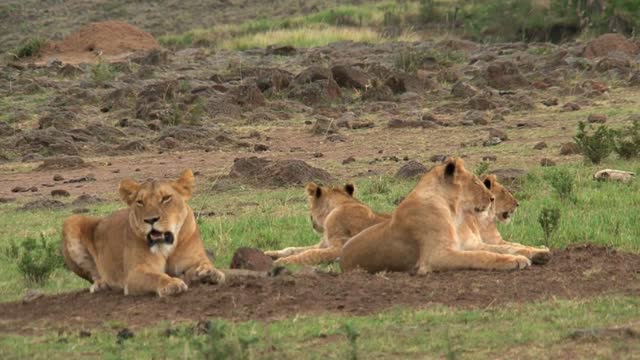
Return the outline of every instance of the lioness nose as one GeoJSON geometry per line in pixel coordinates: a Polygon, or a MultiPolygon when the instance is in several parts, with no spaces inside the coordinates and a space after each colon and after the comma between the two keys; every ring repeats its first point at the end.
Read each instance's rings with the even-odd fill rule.
{"type": "Polygon", "coordinates": [[[149,224],[152,225],[158,221],[159,219],[159,217],[154,217],[152,218],[148,218],[144,220],[144,222],[149,224]]]}
{"type": "Polygon", "coordinates": [[[495,198],[494,196],[491,196],[490,199],[491,202],[494,202],[495,198]]]}

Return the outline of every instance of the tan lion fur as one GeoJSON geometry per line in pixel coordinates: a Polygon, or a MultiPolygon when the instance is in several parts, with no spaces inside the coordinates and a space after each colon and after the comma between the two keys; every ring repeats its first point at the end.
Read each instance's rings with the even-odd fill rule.
{"type": "Polygon", "coordinates": [[[311,215],[311,219],[314,229],[323,235],[322,239],[318,244],[305,247],[292,247],[277,251],[266,251],[267,255],[277,259],[273,265],[296,264],[312,265],[335,260],[340,257],[344,243],[352,237],[368,227],[390,218],[389,214],[379,214],[373,211],[369,207],[353,197],[354,189],[353,184],[347,184],[343,187],[329,187],[319,186],[313,182],[306,185],[306,189],[311,215]]]}
{"type": "Polygon", "coordinates": [[[224,274],[213,267],[205,252],[192,209],[186,202],[191,197],[194,186],[194,177],[191,170],[187,170],[176,181],[149,181],[141,183],[126,179],[121,182],[119,189],[120,196],[129,207],[100,218],[74,215],[64,221],[62,234],[64,259],[68,267],[78,275],[92,283],[91,292],[110,288],[124,290],[125,294],[155,293],[159,296],[177,294],[188,289],[187,283],[198,281],[215,283],[224,281],[224,274]],[[154,238],[162,239],[162,243],[151,243],[154,238]],[[165,239],[173,239],[171,244],[165,239]]]}
{"type": "Polygon", "coordinates": [[[346,243],[342,250],[340,264],[343,271],[362,269],[369,272],[390,271],[414,271],[418,274],[424,274],[432,271],[462,269],[507,270],[525,268],[531,264],[528,258],[519,255],[501,254],[480,250],[471,250],[465,251],[459,230],[467,213],[485,217],[493,201],[493,196],[481,181],[474,175],[464,168],[464,162],[457,157],[435,167],[423,176],[415,188],[399,205],[392,214],[390,219],[365,229],[346,243]]]}

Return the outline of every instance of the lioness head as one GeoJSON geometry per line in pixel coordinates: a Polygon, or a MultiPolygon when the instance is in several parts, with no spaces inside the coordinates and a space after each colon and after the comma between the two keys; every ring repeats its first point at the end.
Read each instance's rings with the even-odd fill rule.
{"type": "Polygon", "coordinates": [[[331,211],[339,204],[345,201],[349,201],[353,200],[353,196],[355,189],[352,183],[347,184],[343,187],[330,187],[320,186],[312,182],[306,185],[306,191],[309,203],[311,221],[315,230],[321,234],[324,230],[323,225],[326,218],[331,211]]]}
{"type": "Polygon", "coordinates": [[[482,179],[483,184],[488,188],[495,198],[495,201],[493,206],[493,210],[497,219],[502,222],[508,223],[519,205],[518,202],[508,189],[498,182],[495,175],[485,175],[482,179]]]}
{"type": "Polygon", "coordinates": [[[489,209],[494,200],[493,196],[481,181],[472,173],[465,168],[463,160],[459,158],[449,158],[442,164],[444,182],[450,189],[451,194],[457,196],[464,210],[469,211],[484,212],[489,209]]]}
{"type": "Polygon", "coordinates": [[[149,181],[138,183],[130,179],[126,179],[121,182],[119,188],[120,197],[130,206],[129,222],[135,234],[145,238],[152,252],[169,250],[173,248],[177,236],[189,213],[189,209],[186,202],[191,196],[194,186],[194,176],[191,170],[185,170],[178,180],[172,181],[149,181]]]}

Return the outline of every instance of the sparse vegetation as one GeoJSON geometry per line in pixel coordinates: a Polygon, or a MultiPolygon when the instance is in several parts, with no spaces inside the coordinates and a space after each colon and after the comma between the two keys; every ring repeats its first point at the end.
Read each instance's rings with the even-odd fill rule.
{"type": "Polygon", "coordinates": [[[593,128],[591,125],[587,126],[584,122],[579,121],[577,133],[574,137],[574,140],[580,152],[585,158],[587,160],[594,164],[598,164],[610,155],[614,148],[615,131],[609,128],[605,125],[600,125],[593,132],[593,128]]]}
{"type": "Polygon", "coordinates": [[[355,328],[352,323],[344,323],[343,327],[347,340],[349,344],[349,352],[347,358],[350,360],[358,360],[358,353],[357,340],[360,335],[358,331],[355,328]]]}
{"type": "Polygon", "coordinates": [[[39,238],[29,237],[18,243],[14,242],[10,243],[5,249],[5,259],[15,262],[18,270],[22,277],[28,284],[43,285],[49,278],[52,272],[63,265],[62,255],[60,252],[60,248],[57,242],[49,240],[43,234],[39,238]]]}
{"type": "Polygon", "coordinates": [[[489,169],[491,164],[485,161],[481,161],[476,167],[474,171],[475,175],[478,176],[484,175],[489,169]]]}
{"type": "Polygon", "coordinates": [[[92,66],[90,75],[91,77],[91,81],[98,86],[100,86],[106,83],[115,79],[117,72],[115,68],[109,62],[102,59],[98,59],[100,60],[92,66]]]}
{"type": "Polygon", "coordinates": [[[632,125],[616,132],[614,140],[614,151],[623,159],[628,160],[640,156],[640,121],[635,120],[632,125]]]}
{"type": "Polygon", "coordinates": [[[18,59],[31,57],[38,56],[43,48],[47,43],[47,39],[39,37],[35,37],[29,39],[25,41],[10,53],[14,58],[18,59]]]}
{"type": "MultiPolygon", "coordinates": [[[[200,331],[205,332],[206,336],[194,336],[192,342],[195,350],[201,358],[208,360],[245,359],[251,359],[250,352],[250,346],[258,341],[258,338],[254,336],[241,336],[237,337],[233,334],[223,321],[204,321],[199,323],[200,331]]],[[[189,329],[188,333],[186,337],[192,337],[195,329],[189,329]]]]}
{"type": "Polygon", "coordinates": [[[560,210],[555,207],[546,207],[542,209],[542,210],[538,218],[538,221],[543,231],[545,245],[550,247],[552,236],[557,230],[560,218],[560,210]]]}
{"type": "Polygon", "coordinates": [[[549,181],[554,190],[561,200],[567,200],[575,202],[576,200],[574,192],[574,182],[573,175],[565,169],[558,169],[550,172],[549,177],[549,181]]]}

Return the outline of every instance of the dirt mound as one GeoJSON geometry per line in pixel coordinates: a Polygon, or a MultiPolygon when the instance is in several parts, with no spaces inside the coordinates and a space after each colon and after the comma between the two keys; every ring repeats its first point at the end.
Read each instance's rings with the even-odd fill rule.
{"type": "Polygon", "coordinates": [[[423,164],[415,160],[411,160],[404,165],[399,169],[395,175],[396,178],[407,179],[419,177],[425,174],[429,170],[423,164]]]}
{"type": "Polygon", "coordinates": [[[590,41],[586,46],[583,53],[583,56],[590,59],[612,55],[615,53],[620,53],[634,57],[640,50],[640,48],[633,42],[629,40],[624,36],[620,34],[615,34],[611,33],[602,35],[597,38],[590,41]]]}
{"type": "Polygon", "coordinates": [[[44,159],[43,163],[37,167],[37,170],[42,170],[69,169],[74,169],[87,167],[88,165],[83,159],[77,156],[65,156],[63,157],[56,157],[44,159]]]}
{"type": "Polygon", "coordinates": [[[261,250],[253,248],[243,247],[236,250],[230,264],[230,269],[241,269],[257,271],[267,271],[271,270],[273,263],[272,259],[264,254],[261,250]]]}
{"type": "Polygon", "coordinates": [[[258,185],[275,186],[298,185],[313,181],[327,182],[332,180],[331,175],[324,170],[310,166],[304,161],[295,159],[271,161],[263,158],[253,157],[235,159],[229,174],[231,178],[240,178],[258,185]]]}
{"type": "Polygon", "coordinates": [[[121,59],[134,52],[154,49],[161,47],[152,35],[132,25],[118,21],[105,21],[87,24],[61,41],[49,44],[41,57],[45,60],[52,58],[56,58],[65,63],[95,62],[99,56],[109,60],[116,60],[121,59]]]}
{"type": "Polygon", "coordinates": [[[120,292],[90,294],[88,290],[53,296],[45,296],[26,303],[17,302],[0,304],[0,332],[32,332],[37,330],[66,327],[80,327],[87,328],[101,326],[107,321],[122,321],[132,328],[148,325],[163,321],[198,320],[209,317],[245,320],[274,319],[295,316],[300,313],[338,312],[347,315],[369,314],[397,306],[427,307],[435,303],[464,308],[485,308],[510,303],[521,303],[551,299],[578,299],[607,294],[640,295],[640,283],[636,280],[640,268],[640,255],[625,253],[598,246],[585,245],[555,251],[550,262],[544,266],[535,266],[526,270],[513,272],[461,271],[434,273],[421,277],[391,272],[383,276],[360,273],[339,274],[307,272],[303,274],[261,278],[231,279],[224,285],[196,286],[177,298],[159,298],[151,296],[126,297],[120,292]]]}

